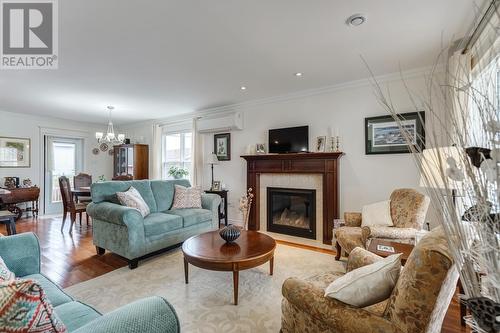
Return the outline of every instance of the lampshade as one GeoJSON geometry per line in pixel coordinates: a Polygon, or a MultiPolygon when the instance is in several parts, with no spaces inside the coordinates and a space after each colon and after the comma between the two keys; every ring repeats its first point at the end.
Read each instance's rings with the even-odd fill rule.
{"type": "Polygon", "coordinates": [[[206,164],[216,165],[220,163],[219,162],[218,158],[216,154],[213,153],[209,155],[207,159],[206,164]]]}
{"type": "Polygon", "coordinates": [[[456,189],[462,181],[464,168],[461,154],[460,156],[459,148],[453,146],[451,147],[442,147],[426,149],[423,150],[422,159],[422,167],[420,179],[420,186],[441,189],[456,189]]]}

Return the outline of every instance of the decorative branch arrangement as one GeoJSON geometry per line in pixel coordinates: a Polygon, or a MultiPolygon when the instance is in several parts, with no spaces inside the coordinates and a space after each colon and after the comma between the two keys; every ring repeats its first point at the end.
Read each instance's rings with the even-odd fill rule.
{"type": "Polygon", "coordinates": [[[239,203],[239,210],[242,212],[243,216],[244,226],[244,230],[248,230],[248,223],[250,211],[254,195],[252,192],[253,192],[252,188],[248,188],[246,194],[241,197],[239,203]]]}
{"type": "MultiPolygon", "coordinates": [[[[409,97],[413,103],[416,111],[424,109],[427,113],[426,126],[427,149],[409,144],[419,170],[437,214],[437,218],[445,231],[465,292],[465,302],[473,314],[465,318],[468,325],[478,332],[497,332],[500,328],[500,229],[500,112],[496,102],[500,81],[498,57],[488,68],[475,69],[479,74],[473,79],[469,69],[470,57],[456,54],[447,60],[446,72],[435,70],[440,67],[436,65],[426,80],[427,94],[423,97],[419,96],[411,91],[403,79],[409,97]]],[[[383,87],[377,82],[372,74],[374,92],[379,102],[394,118],[408,143],[414,138],[402,125],[404,120],[397,116],[400,112],[391,101],[389,92],[384,93],[383,87]]]]}

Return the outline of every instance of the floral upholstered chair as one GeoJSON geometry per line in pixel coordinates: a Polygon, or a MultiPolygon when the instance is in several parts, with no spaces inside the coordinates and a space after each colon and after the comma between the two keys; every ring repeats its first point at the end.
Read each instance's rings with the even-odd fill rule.
{"type": "MultiPolygon", "coordinates": [[[[385,301],[363,308],[357,308],[324,296],[325,288],[334,280],[344,274],[344,272],[335,272],[325,273],[305,280],[290,278],[285,281],[282,288],[282,333],[359,333],[363,332],[380,333],[440,333],[443,320],[456,288],[458,273],[448,247],[442,228],[437,228],[423,237],[413,250],[402,270],[390,297],[385,301]]],[[[377,261],[381,258],[361,248],[354,248],[348,259],[347,272],[377,261]]]]}
{"type": "Polygon", "coordinates": [[[413,244],[417,231],[421,230],[424,224],[426,215],[430,201],[428,197],[412,189],[398,189],[393,191],[390,197],[390,208],[391,218],[394,226],[390,227],[384,226],[362,226],[362,213],[344,213],[345,226],[334,230],[335,242],[337,253],[336,259],[339,260],[342,252],[349,254],[356,247],[367,248],[371,239],[375,238],[391,240],[396,242],[413,244]]]}

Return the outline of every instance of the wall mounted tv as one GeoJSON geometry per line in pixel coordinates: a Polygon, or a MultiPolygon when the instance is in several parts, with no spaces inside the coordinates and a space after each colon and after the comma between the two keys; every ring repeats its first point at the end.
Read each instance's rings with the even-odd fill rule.
{"type": "Polygon", "coordinates": [[[294,127],[277,129],[273,129],[269,130],[269,153],[288,153],[309,152],[309,130],[308,126],[301,126],[299,127],[294,127]]]}

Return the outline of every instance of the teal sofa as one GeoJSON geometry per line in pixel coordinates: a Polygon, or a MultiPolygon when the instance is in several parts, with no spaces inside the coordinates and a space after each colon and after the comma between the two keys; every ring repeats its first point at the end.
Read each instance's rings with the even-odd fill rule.
{"type": "Polygon", "coordinates": [[[0,255],[9,269],[15,273],[16,277],[35,280],[41,285],[53,307],[56,314],[66,327],[68,332],[83,333],[109,333],[113,332],[132,333],[152,332],[157,333],[175,333],[180,332],[180,326],[175,310],[167,301],[160,297],[149,297],[124,306],[107,314],[103,315],[91,307],[75,300],[63,291],[54,283],[40,272],[40,249],[38,238],[32,233],[25,233],[6,237],[0,237],[0,255]]]}
{"type": "Polygon", "coordinates": [[[221,199],[217,194],[202,194],[202,209],[171,209],[173,201],[175,184],[190,187],[189,180],[139,180],[135,181],[118,181],[94,183],[91,188],[92,203],[87,206],[87,213],[92,217],[93,229],[93,242],[96,247],[98,254],[103,254],[105,250],[109,250],[127,259],[129,263],[129,268],[133,269],[137,267],[139,259],[155,254],[182,243],[186,238],[219,228],[219,207],[221,199]],[[137,189],[150,208],[151,213],[143,218],[138,210],[120,205],[116,196],[117,192],[127,191],[131,186],[137,189]]]}

